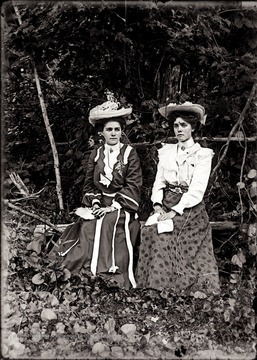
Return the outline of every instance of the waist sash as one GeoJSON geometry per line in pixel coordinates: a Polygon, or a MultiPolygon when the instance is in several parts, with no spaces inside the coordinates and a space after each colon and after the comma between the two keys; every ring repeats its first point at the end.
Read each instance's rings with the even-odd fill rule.
{"type": "Polygon", "coordinates": [[[164,189],[163,188],[164,192],[170,191],[177,194],[182,194],[187,192],[188,190],[188,186],[186,185],[179,185],[167,184],[165,188],[164,189]]]}

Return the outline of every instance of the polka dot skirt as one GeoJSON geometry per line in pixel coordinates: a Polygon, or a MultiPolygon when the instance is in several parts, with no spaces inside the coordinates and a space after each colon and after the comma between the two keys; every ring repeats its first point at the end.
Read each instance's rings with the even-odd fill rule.
{"type": "Polygon", "coordinates": [[[205,293],[219,293],[220,289],[217,265],[213,250],[211,230],[207,213],[203,202],[190,209],[185,209],[183,216],[176,215],[174,219],[174,231],[165,233],[157,234],[157,224],[141,228],[141,241],[136,274],[138,287],[152,288],[158,290],[169,289],[177,293],[188,293],[197,291],[201,291],[205,293]]]}

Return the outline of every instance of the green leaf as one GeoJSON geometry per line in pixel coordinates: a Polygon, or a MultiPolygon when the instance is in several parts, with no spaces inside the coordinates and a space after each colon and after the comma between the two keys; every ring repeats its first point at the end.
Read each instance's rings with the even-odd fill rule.
{"type": "Polygon", "coordinates": [[[237,131],[235,134],[235,136],[238,140],[243,141],[245,137],[243,132],[241,131],[237,131]]]}
{"type": "Polygon", "coordinates": [[[66,267],[63,271],[63,281],[67,281],[71,276],[71,273],[66,267]]]}
{"type": "Polygon", "coordinates": [[[57,278],[57,276],[55,272],[53,270],[50,275],[50,282],[53,283],[51,282],[56,282],[57,278]]]}
{"type": "Polygon", "coordinates": [[[85,175],[83,175],[85,174],[81,175],[76,179],[75,184],[78,184],[85,180],[85,175]]]}
{"type": "Polygon", "coordinates": [[[113,318],[109,318],[107,322],[106,322],[104,326],[105,330],[109,333],[107,334],[113,334],[111,333],[115,332],[115,325],[116,323],[114,319],[113,318]]]}
{"type": "Polygon", "coordinates": [[[245,188],[245,183],[243,182],[239,182],[236,184],[239,189],[241,189],[245,188]]]}
{"type": "Polygon", "coordinates": [[[257,245],[253,244],[254,245],[249,245],[249,249],[252,255],[255,256],[257,253],[257,245]]]}
{"type": "Polygon", "coordinates": [[[86,331],[85,327],[80,325],[78,325],[80,324],[76,322],[73,326],[73,331],[76,333],[85,333],[86,331]]]}
{"type": "Polygon", "coordinates": [[[8,352],[9,353],[5,354],[6,358],[19,358],[23,355],[25,354],[25,349],[26,349],[25,345],[21,343],[19,338],[17,334],[15,332],[11,332],[8,337],[8,341],[7,346],[8,344],[8,352]]]}
{"type": "Polygon", "coordinates": [[[241,269],[243,265],[246,261],[246,260],[245,256],[242,251],[240,252],[239,253],[234,255],[231,260],[231,263],[240,267],[241,269]]]}
{"type": "Polygon", "coordinates": [[[56,325],[56,333],[59,334],[65,334],[65,324],[61,322],[58,322],[56,325]]]}
{"type": "Polygon", "coordinates": [[[28,244],[26,248],[28,249],[26,250],[31,250],[37,252],[35,253],[39,254],[41,253],[41,249],[42,245],[40,241],[36,240],[34,240],[28,244]]]}
{"type": "Polygon", "coordinates": [[[255,238],[257,233],[257,224],[255,223],[251,224],[250,223],[248,230],[248,235],[251,239],[251,237],[255,238]]]}
{"type": "Polygon", "coordinates": [[[43,170],[45,165],[43,164],[37,166],[37,171],[39,171],[39,172],[43,170]]]}
{"type": "Polygon", "coordinates": [[[250,195],[252,199],[254,197],[257,196],[257,182],[255,181],[254,180],[251,184],[250,191],[250,195]]]}
{"type": "Polygon", "coordinates": [[[253,178],[257,177],[257,170],[256,169],[252,169],[248,172],[247,176],[249,179],[253,179],[253,178]]]}
{"type": "Polygon", "coordinates": [[[89,333],[93,332],[96,328],[97,327],[90,322],[91,321],[86,320],[86,328],[88,333],[89,333]]]}
{"type": "Polygon", "coordinates": [[[31,266],[35,268],[39,268],[41,266],[37,263],[39,262],[39,258],[38,255],[34,252],[29,256],[24,256],[24,260],[31,266]]]}
{"type": "Polygon", "coordinates": [[[128,336],[129,336],[135,333],[136,330],[136,326],[133,324],[124,324],[120,329],[122,332],[128,336]]]}
{"type": "Polygon", "coordinates": [[[57,319],[57,315],[56,314],[53,310],[45,308],[45,309],[42,310],[41,315],[41,319],[44,321],[48,321],[57,319]]]}
{"type": "Polygon", "coordinates": [[[100,354],[106,351],[109,351],[109,346],[106,345],[106,344],[99,342],[98,342],[94,344],[92,348],[92,353],[95,354],[100,354]]]}
{"type": "Polygon", "coordinates": [[[37,284],[35,285],[39,285],[43,283],[44,283],[44,278],[41,273],[37,273],[39,274],[34,275],[32,279],[32,283],[37,284]]]}
{"type": "Polygon", "coordinates": [[[123,349],[119,346],[112,346],[111,351],[112,356],[118,359],[122,359],[124,356],[123,349]]]}
{"type": "Polygon", "coordinates": [[[231,320],[231,308],[230,310],[229,308],[225,310],[224,313],[224,318],[225,322],[230,322],[231,320]]]}
{"type": "Polygon", "coordinates": [[[204,293],[200,291],[195,291],[197,292],[193,293],[193,297],[199,299],[203,299],[207,298],[207,295],[204,293]]]}
{"type": "Polygon", "coordinates": [[[229,298],[228,301],[231,309],[234,310],[235,305],[236,301],[237,300],[233,298],[229,298]]]}
{"type": "Polygon", "coordinates": [[[233,273],[231,274],[230,275],[230,282],[236,284],[239,280],[240,274],[238,273],[233,273]]]}

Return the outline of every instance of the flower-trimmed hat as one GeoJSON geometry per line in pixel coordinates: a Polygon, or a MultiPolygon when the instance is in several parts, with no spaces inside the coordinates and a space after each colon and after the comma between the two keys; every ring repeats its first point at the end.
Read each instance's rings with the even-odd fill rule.
{"type": "Polygon", "coordinates": [[[132,113],[132,107],[125,108],[120,106],[118,102],[108,101],[107,101],[102,104],[97,106],[92,109],[91,110],[89,114],[89,121],[92,125],[96,126],[95,125],[98,120],[108,119],[110,118],[121,117],[126,116],[132,113]]]}
{"type": "Polygon", "coordinates": [[[181,112],[194,114],[200,122],[200,123],[204,125],[206,120],[207,115],[205,115],[205,111],[204,107],[198,104],[194,104],[188,101],[182,104],[170,103],[166,106],[164,106],[158,109],[158,110],[162,116],[168,120],[171,113],[176,112],[181,112]]]}
{"type": "Polygon", "coordinates": [[[89,122],[94,126],[96,125],[97,121],[107,119],[118,117],[123,117],[131,114],[132,112],[132,107],[127,107],[121,106],[119,102],[114,97],[113,93],[108,90],[107,91],[106,93],[107,97],[107,101],[97,106],[92,109],[91,110],[89,114],[89,122]]]}

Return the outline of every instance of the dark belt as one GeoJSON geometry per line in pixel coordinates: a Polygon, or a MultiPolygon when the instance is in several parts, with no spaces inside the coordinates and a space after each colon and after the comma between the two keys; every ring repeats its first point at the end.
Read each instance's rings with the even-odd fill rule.
{"type": "Polygon", "coordinates": [[[180,194],[184,193],[188,191],[188,186],[181,185],[177,185],[167,184],[165,188],[164,189],[165,193],[167,191],[175,192],[174,193],[180,194]]]}

